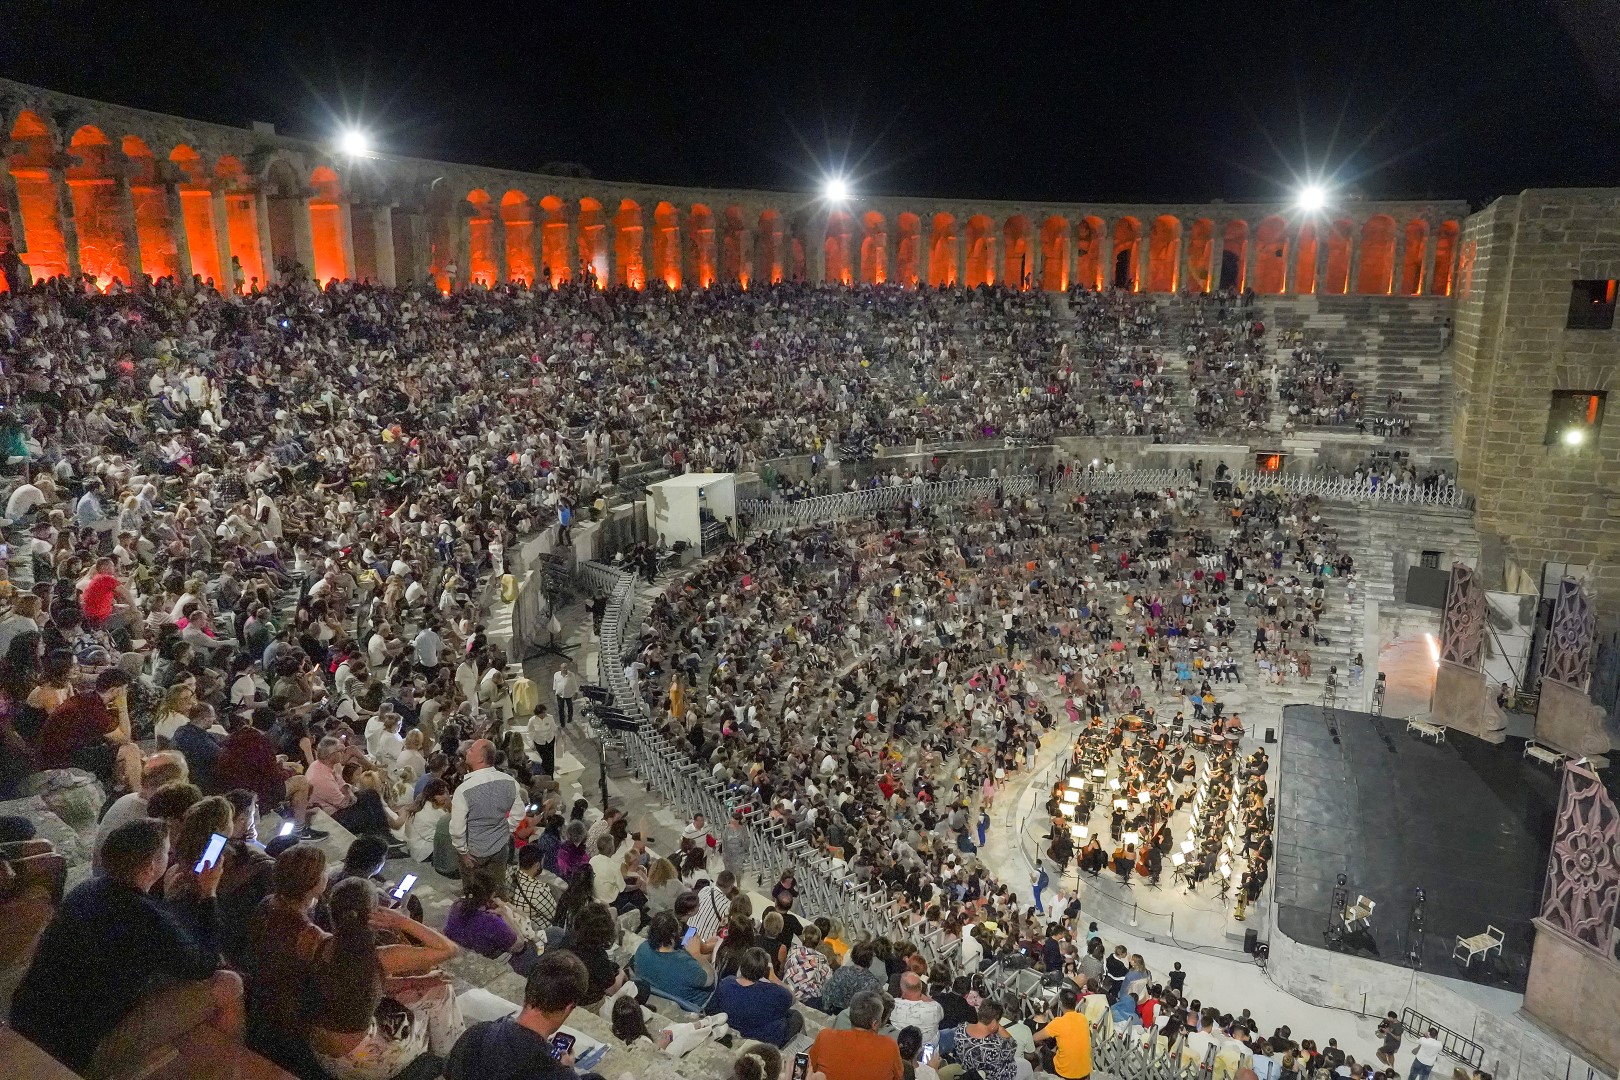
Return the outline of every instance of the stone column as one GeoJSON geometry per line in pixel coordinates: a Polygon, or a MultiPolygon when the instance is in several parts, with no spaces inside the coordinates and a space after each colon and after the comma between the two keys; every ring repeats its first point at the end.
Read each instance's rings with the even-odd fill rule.
{"type": "Polygon", "coordinates": [[[956,255],[955,259],[956,271],[954,284],[961,285],[966,282],[967,228],[966,221],[959,218],[955,224],[955,235],[953,243],[956,255]]]}
{"type": "Polygon", "coordinates": [[[311,191],[301,190],[290,200],[294,229],[295,258],[298,265],[304,269],[304,280],[314,279],[315,269],[312,228],[309,206],[311,191]]]}
{"type": "Polygon", "coordinates": [[[1297,225],[1292,233],[1285,238],[1284,278],[1282,295],[1289,296],[1293,294],[1296,286],[1297,267],[1299,255],[1299,242],[1300,232],[1297,225]]]}
{"type": "Polygon", "coordinates": [[[176,273],[182,288],[190,291],[193,273],[188,237],[184,217],[183,199],[178,185],[171,174],[162,178],[166,212],[176,251],[176,273]]]}
{"type": "Polygon", "coordinates": [[[61,164],[53,164],[48,170],[50,181],[57,197],[59,227],[62,234],[69,275],[76,278],[81,274],[80,243],[76,221],[76,214],[69,185],[66,180],[65,169],[61,164]]]}
{"type": "Polygon", "coordinates": [[[819,284],[825,282],[826,265],[826,251],[825,247],[827,220],[826,212],[818,212],[805,222],[805,231],[802,238],[805,249],[806,275],[809,282],[819,284]]]}
{"type": "Polygon", "coordinates": [[[1349,279],[1346,286],[1346,294],[1357,294],[1363,250],[1361,231],[1365,223],[1357,223],[1352,226],[1350,239],[1352,247],[1351,253],[1349,279]]]}
{"type": "Polygon", "coordinates": [[[1028,256],[1026,269],[1029,279],[1029,287],[1031,291],[1039,291],[1044,288],[1043,271],[1044,248],[1043,237],[1044,217],[1032,222],[1030,234],[1027,243],[1028,256]]]}
{"type": "MultiPolygon", "coordinates": [[[[753,255],[755,243],[755,229],[745,224],[737,232],[737,265],[739,277],[747,282],[748,287],[752,287],[756,279],[753,269],[753,255]]],[[[648,253],[652,250],[651,239],[648,230],[644,229],[644,236],[648,253]]],[[[649,262],[649,280],[651,275],[649,262]]]]}
{"type": "Polygon", "coordinates": [[[1406,241],[1406,228],[1397,221],[1394,248],[1393,262],[1389,290],[1390,295],[1404,295],[1404,268],[1406,241]]]}
{"type": "Polygon", "coordinates": [[[1434,291],[1437,254],[1439,235],[1438,237],[1439,224],[1432,218],[1427,220],[1427,230],[1425,240],[1425,249],[1420,294],[1425,295],[1432,295],[1434,291]]]}
{"type": "Polygon", "coordinates": [[[507,283],[509,272],[507,252],[505,222],[497,204],[489,226],[489,240],[492,259],[495,265],[495,284],[507,283]]]}
{"type": "Polygon", "coordinates": [[[391,204],[383,204],[369,208],[370,227],[374,235],[373,245],[378,283],[387,287],[395,287],[397,283],[391,204]]]}
{"type": "Polygon", "coordinates": [[[352,204],[347,197],[338,200],[338,219],[341,236],[341,249],[344,261],[342,277],[351,280],[358,276],[358,271],[353,242],[352,204]]]}
{"type": "Polygon", "coordinates": [[[1224,235],[1227,222],[1223,219],[1213,217],[1210,249],[1208,263],[1209,274],[1206,292],[1213,293],[1220,289],[1222,267],[1224,259],[1224,235]]]}
{"type": "MultiPolygon", "coordinates": [[[[408,247],[406,258],[410,283],[414,285],[422,283],[429,277],[432,267],[432,250],[430,226],[427,216],[421,209],[414,209],[407,215],[408,247]]],[[[396,250],[396,275],[398,254],[396,250]]]]}
{"type": "Polygon", "coordinates": [[[1179,267],[1176,283],[1178,292],[1190,289],[1192,285],[1192,264],[1191,257],[1192,231],[1199,219],[1196,215],[1189,221],[1184,223],[1179,260],[1179,267]]]}
{"type": "Polygon", "coordinates": [[[232,250],[230,241],[227,196],[222,185],[217,182],[210,192],[209,204],[216,249],[218,256],[221,280],[216,281],[216,288],[223,294],[228,295],[235,291],[236,284],[232,264],[232,250]]]}
{"type": "Polygon", "coordinates": [[[470,259],[470,221],[471,205],[463,200],[451,207],[449,215],[449,226],[452,234],[450,238],[451,247],[455,254],[456,277],[452,285],[452,291],[458,291],[466,287],[471,280],[470,259]]]}
{"type": "MultiPolygon", "coordinates": [[[[269,200],[263,189],[254,191],[253,198],[257,234],[259,241],[259,256],[262,275],[258,283],[261,289],[267,288],[275,279],[273,243],[271,233],[269,211],[269,200]]],[[[251,280],[247,285],[251,290],[252,284],[251,280]]]]}
{"type": "Polygon", "coordinates": [[[18,251],[25,251],[27,247],[24,225],[14,177],[4,163],[0,160],[0,210],[6,213],[10,222],[11,239],[18,251]]]}
{"type": "Polygon", "coordinates": [[[1325,277],[1327,272],[1329,252],[1333,233],[1332,224],[1328,223],[1325,227],[1319,226],[1318,231],[1313,284],[1313,294],[1319,296],[1326,294],[1325,277]]]}
{"type": "Polygon", "coordinates": [[[125,261],[131,280],[126,283],[132,289],[143,289],[143,265],[133,197],[126,172],[121,167],[114,177],[114,194],[121,234],[123,238],[126,256],[125,261]]]}
{"type": "Polygon", "coordinates": [[[885,233],[883,238],[885,281],[890,284],[898,281],[898,260],[899,226],[896,214],[895,220],[885,219],[885,233]]]}

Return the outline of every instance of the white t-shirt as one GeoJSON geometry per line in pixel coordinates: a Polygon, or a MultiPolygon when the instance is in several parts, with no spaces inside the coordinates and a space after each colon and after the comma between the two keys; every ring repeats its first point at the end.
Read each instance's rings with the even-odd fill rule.
{"type": "Polygon", "coordinates": [[[413,643],[417,663],[422,666],[435,666],[439,664],[444,646],[443,640],[434,630],[423,628],[416,636],[413,643]]]}
{"type": "Polygon", "coordinates": [[[1416,1061],[1424,1065],[1432,1067],[1438,1060],[1442,1051],[1442,1045],[1439,1039],[1426,1036],[1418,1040],[1414,1050],[1416,1061]]]}

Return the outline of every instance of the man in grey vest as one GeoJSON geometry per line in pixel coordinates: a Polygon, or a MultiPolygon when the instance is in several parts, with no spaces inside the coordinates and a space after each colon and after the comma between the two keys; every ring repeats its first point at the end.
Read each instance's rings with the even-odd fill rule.
{"type": "Polygon", "coordinates": [[[465,754],[469,773],[453,793],[449,829],[452,843],[460,857],[463,874],[484,873],[503,887],[510,856],[512,835],[525,816],[525,791],[512,777],[494,767],[495,748],[491,740],[481,739],[472,743],[465,754]]]}

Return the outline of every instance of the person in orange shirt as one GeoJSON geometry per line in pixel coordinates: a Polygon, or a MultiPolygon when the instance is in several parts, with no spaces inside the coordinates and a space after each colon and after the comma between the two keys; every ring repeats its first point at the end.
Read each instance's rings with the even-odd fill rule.
{"type": "Polygon", "coordinates": [[[809,1052],[811,1071],[822,1074],[829,1080],[904,1080],[904,1070],[897,1043],[876,1031],[883,1018],[883,998],[875,990],[855,994],[848,1007],[850,1030],[823,1029],[811,1045],[809,1052]]]}
{"type": "Polygon", "coordinates": [[[1059,993],[1059,1015],[1047,1022],[1035,1031],[1033,1037],[1036,1042],[1052,1041],[1057,1044],[1052,1071],[1063,1080],[1087,1080],[1092,1070],[1092,1058],[1090,1025],[1083,1014],[1077,1011],[1078,996],[1073,988],[1065,987],[1059,993]]]}

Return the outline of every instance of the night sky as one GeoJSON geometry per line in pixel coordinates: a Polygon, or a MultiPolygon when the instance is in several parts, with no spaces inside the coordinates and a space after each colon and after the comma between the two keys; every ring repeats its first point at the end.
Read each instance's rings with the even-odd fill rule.
{"type": "Polygon", "coordinates": [[[362,121],[389,152],[533,170],[550,162],[577,162],[597,177],[692,185],[806,189],[829,168],[846,169],[858,192],[1058,200],[1233,200],[1282,196],[1309,169],[1370,197],[1457,197],[1482,201],[1530,186],[1620,185],[1619,0],[1563,0],[1552,4],[1409,0],[1398,3],[1134,4],[1123,14],[1089,2],[849,4],[532,3],[518,7],[447,3],[75,3],[64,0],[0,2],[0,75],[90,97],[230,124],[267,119],[281,132],[328,139],[346,117],[362,121]]]}

